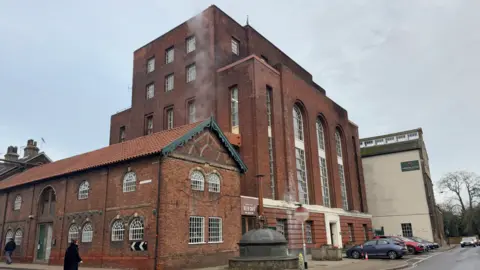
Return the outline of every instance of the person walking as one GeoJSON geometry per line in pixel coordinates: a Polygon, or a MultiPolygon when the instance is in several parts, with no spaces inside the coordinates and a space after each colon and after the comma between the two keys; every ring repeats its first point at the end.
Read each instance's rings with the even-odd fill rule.
{"type": "Polygon", "coordinates": [[[78,240],[72,240],[70,245],[67,249],[65,254],[64,263],[64,270],[78,270],[79,263],[83,263],[83,262],[79,254],[78,247],[78,240]]]}
{"type": "Polygon", "coordinates": [[[7,265],[12,263],[12,259],[11,257],[13,252],[16,248],[16,245],[13,239],[11,237],[5,247],[5,257],[7,265]]]}

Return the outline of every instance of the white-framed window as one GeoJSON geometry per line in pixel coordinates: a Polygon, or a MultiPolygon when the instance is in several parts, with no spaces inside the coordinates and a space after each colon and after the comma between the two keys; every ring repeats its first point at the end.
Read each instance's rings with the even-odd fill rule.
{"type": "Polygon", "coordinates": [[[271,88],[267,87],[266,94],[266,103],[267,115],[268,127],[271,127],[272,125],[272,92],[271,88]]]}
{"type": "Polygon", "coordinates": [[[218,243],[223,241],[222,222],[222,218],[216,217],[209,217],[208,227],[209,237],[209,243],[218,243]]]}
{"type": "Polygon", "coordinates": [[[295,149],[296,158],[297,178],[298,182],[298,186],[299,202],[303,204],[308,204],[309,202],[308,193],[307,178],[306,173],[305,154],[304,150],[299,148],[295,149]]]}
{"type": "Polygon", "coordinates": [[[401,226],[402,231],[402,235],[405,237],[411,237],[413,236],[413,232],[411,223],[402,223],[401,226]]]}
{"type": "Polygon", "coordinates": [[[124,223],[120,220],[115,220],[113,224],[112,225],[111,240],[112,242],[123,241],[124,239],[124,230],[125,232],[124,223]]]}
{"type": "Polygon", "coordinates": [[[14,240],[16,245],[19,246],[22,244],[23,235],[23,231],[21,229],[17,229],[15,233],[14,240]]]}
{"type": "Polygon", "coordinates": [[[312,221],[306,221],[305,224],[305,235],[306,243],[310,243],[309,244],[313,243],[313,235],[312,231],[313,223],[312,221]]]}
{"type": "Polygon", "coordinates": [[[147,64],[147,73],[153,72],[155,69],[155,57],[151,57],[153,58],[148,59],[147,64]]]}
{"type": "Polygon", "coordinates": [[[417,139],[419,138],[419,134],[418,132],[415,132],[407,134],[408,139],[410,140],[417,139]]]}
{"type": "Polygon", "coordinates": [[[277,231],[285,236],[284,237],[288,240],[288,236],[287,221],[286,219],[277,219],[276,226],[276,231],[277,231]]]}
{"type": "Polygon", "coordinates": [[[134,172],[131,171],[126,173],[123,179],[123,191],[124,193],[128,192],[132,192],[136,190],[136,180],[137,180],[135,172],[134,172]]]}
{"type": "Polygon", "coordinates": [[[82,229],[82,234],[81,241],[84,243],[88,243],[92,242],[93,238],[93,229],[91,223],[85,223],[82,229]]]}
{"type": "Polygon", "coordinates": [[[168,110],[167,108],[167,129],[173,129],[174,125],[174,112],[173,108],[169,108],[168,110]]]}
{"type": "Polygon", "coordinates": [[[237,39],[233,38],[231,39],[232,53],[236,54],[234,55],[239,55],[240,45],[239,47],[240,43],[237,39]]]}
{"type": "Polygon", "coordinates": [[[196,122],[196,106],[194,101],[190,101],[188,104],[188,123],[192,123],[196,122]]]}
{"type": "Polygon", "coordinates": [[[195,51],[196,47],[196,41],[195,36],[191,36],[186,39],[186,53],[189,53],[195,51]]]}
{"type": "Polygon", "coordinates": [[[299,107],[298,106],[294,106],[293,109],[293,117],[294,131],[294,135],[296,140],[302,141],[304,140],[303,127],[303,121],[302,114],[299,107]]]}
{"type": "Polygon", "coordinates": [[[348,204],[347,189],[345,175],[343,163],[342,150],[342,139],[339,130],[336,130],[335,134],[336,148],[337,156],[338,168],[338,172],[340,180],[341,188],[342,206],[344,210],[348,210],[348,204]]]}
{"type": "Polygon", "coordinates": [[[173,73],[168,75],[165,78],[165,92],[168,92],[173,90],[174,88],[174,75],[173,73]]]}
{"type": "Polygon", "coordinates": [[[186,71],[187,77],[186,79],[187,83],[194,81],[196,78],[196,65],[195,63],[186,67],[186,71]]]}
{"type": "Polygon", "coordinates": [[[22,201],[22,197],[19,195],[18,194],[15,198],[14,205],[14,210],[20,210],[21,208],[22,201]]]}
{"type": "Polygon", "coordinates": [[[10,229],[6,232],[5,239],[5,243],[8,243],[10,239],[14,239],[14,233],[12,229],[10,229]]]}
{"type": "Polygon", "coordinates": [[[337,130],[335,133],[336,149],[337,155],[338,157],[342,157],[343,156],[342,149],[342,145],[340,132],[337,130]]]}
{"type": "Polygon", "coordinates": [[[273,152],[273,139],[270,135],[268,138],[268,144],[269,164],[269,170],[270,178],[272,193],[272,199],[276,198],[275,197],[275,164],[273,152]]]}
{"type": "Polygon", "coordinates": [[[145,135],[149,135],[153,133],[153,115],[150,115],[146,117],[146,124],[145,135]]]}
{"type": "Polygon", "coordinates": [[[190,216],[189,223],[189,244],[194,244],[205,243],[204,234],[204,217],[196,216],[190,216]]]}
{"type": "Polygon", "coordinates": [[[155,87],[154,83],[151,83],[146,86],[146,99],[152,99],[154,96],[155,87]]]}
{"type": "Polygon", "coordinates": [[[129,239],[130,241],[134,241],[143,240],[144,236],[144,225],[143,220],[139,218],[136,218],[132,220],[129,227],[129,239]]]}
{"type": "Polygon", "coordinates": [[[391,137],[387,137],[386,139],[386,143],[391,143],[395,142],[395,137],[393,136],[391,137]]]}
{"type": "Polygon", "coordinates": [[[89,191],[90,187],[89,182],[85,180],[80,184],[78,192],[78,200],[87,199],[89,195],[89,191]]]}
{"type": "Polygon", "coordinates": [[[325,151],[325,140],[324,129],[323,124],[320,118],[317,118],[316,124],[317,132],[317,143],[318,149],[325,151]]]}
{"type": "Polygon", "coordinates": [[[330,194],[329,189],[328,172],[326,160],[325,143],[325,137],[324,126],[319,116],[316,121],[317,139],[317,143],[319,159],[320,174],[322,189],[323,205],[330,208],[330,194]]]}
{"type": "Polygon", "coordinates": [[[212,173],[208,175],[207,180],[208,180],[209,192],[220,193],[220,179],[219,175],[215,173],[212,173]]]}
{"type": "Polygon", "coordinates": [[[191,186],[192,190],[202,191],[204,190],[204,186],[205,178],[202,172],[197,170],[195,170],[190,174],[191,186]]]}
{"type": "Polygon", "coordinates": [[[231,119],[232,133],[235,133],[235,130],[238,130],[239,122],[239,106],[238,91],[238,87],[236,86],[232,88],[231,88],[230,92],[231,100],[231,119]]]}
{"type": "Polygon", "coordinates": [[[78,240],[79,238],[79,228],[76,224],[72,224],[69,228],[68,233],[68,243],[69,243],[73,240],[78,240]]]}
{"type": "Polygon", "coordinates": [[[165,54],[165,63],[168,64],[174,61],[174,47],[169,47],[171,48],[166,49],[165,54]]]}

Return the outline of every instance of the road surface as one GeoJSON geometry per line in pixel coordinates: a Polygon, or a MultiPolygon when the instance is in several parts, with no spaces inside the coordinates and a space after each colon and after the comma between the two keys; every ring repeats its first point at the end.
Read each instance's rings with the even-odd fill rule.
{"type": "Polygon", "coordinates": [[[473,248],[467,247],[464,248],[458,247],[453,250],[439,253],[432,252],[432,255],[423,255],[418,257],[418,259],[412,259],[408,262],[413,265],[408,269],[417,270],[480,270],[480,247],[473,248]]]}

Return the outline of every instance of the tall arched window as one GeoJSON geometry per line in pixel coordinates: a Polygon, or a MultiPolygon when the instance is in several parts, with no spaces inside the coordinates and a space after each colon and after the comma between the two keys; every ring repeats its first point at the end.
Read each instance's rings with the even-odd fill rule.
{"type": "Polygon", "coordinates": [[[111,241],[115,242],[118,241],[123,241],[124,239],[124,232],[125,230],[123,222],[120,220],[116,220],[112,225],[111,241]]]}
{"type": "Polygon", "coordinates": [[[22,202],[22,197],[19,195],[17,195],[14,202],[14,210],[20,210],[22,202]]]}
{"type": "Polygon", "coordinates": [[[347,191],[345,175],[343,162],[342,141],[342,137],[340,131],[337,129],[335,133],[336,150],[337,154],[338,170],[339,177],[340,179],[341,189],[342,203],[343,209],[348,210],[348,204],[347,191]]]}
{"type": "Polygon", "coordinates": [[[14,234],[12,229],[9,229],[6,234],[5,243],[8,243],[10,239],[13,239],[14,238],[14,234]]]}
{"type": "Polygon", "coordinates": [[[204,186],[205,178],[202,172],[197,170],[195,170],[190,174],[191,186],[192,190],[201,191],[203,191],[204,190],[204,186]]]}
{"type": "Polygon", "coordinates": [[[79,238],[79,229],[77,225],[76,224],[72,224],[69,229],[68,234],[68,240],[69,244],[72,240],[78,240],[79,238]]]}
{"type": "Polygon", "coordinates": [[[317,143],[319,159],[320,176],[322,189],[323,205],[330,208],[330,196],[328,176],[328,172],[327,165],[326,161],[325,140],[324,126],[320,117],[318,117],[316,123],[317,139],[317,143]]]}
{"type": "Polygon", "coordinates": [[[144,236],[144,225],[143,221],[139,218],[135,218],[130,224],[129,229],[129,239],[130,241],[134,241],[143,240],[144,236]]]}
{"type": "Polygon", "coordinates": [[[297,173],[298,189],[299,202],[303,204],[309,204],[308,186],[306,169],[305,154],[304,129],[302,113],[299,107],[296,104],[293,108],[293,121],[295,144],[296,166],[297,173]]]}
{"type": "Polygon", "coordinates": [[[39,203],[39,212],[41,216],[47,217],[51,217],[55,215],[55,211],[56,197],[54,189],[52,187],[48,187],[43,190],[39,203]]]}
{"type": "Polygon", "coordinates": [[[92,242],[93,238],[93,229],[91,223],[87,223],[83,226],[82,233],[82,242],[84,243],[88,243],[92,242]]]}
{"type": "Polygon", "coordinates": [[[88,181],[84,181],[80,184],[78,194],[78,200],[87,199],[89,195],[89,183],[88,181]]]}
{"type": "Polygon", "coordinates": [[[23,233],[21,229],[17,229],[15,233],[15,235],[14,240],[16,245],[19,246],[21,245],[23,236],[23,233]]]}
{"type": "Polygon", "coordinates": [[[129,171],[131,172],[126,173],[123,180],[123,192],[132,192],[136,190],[136,176],[135,172],[129,171]]]}

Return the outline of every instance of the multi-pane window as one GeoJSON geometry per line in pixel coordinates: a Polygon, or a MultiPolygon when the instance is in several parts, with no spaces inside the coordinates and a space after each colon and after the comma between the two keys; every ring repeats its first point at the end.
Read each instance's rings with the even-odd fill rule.
{"type": "Polygon", "coordinates": [[[195,36],[191,36],[186,39],[186,52],[189,53],[193,51],[195,51],[196,47],[196,41],[195,36]]]}
{"type": "Polygon", "coordinates": [[[146,99],[150,99],[154,97],[155,86],[154,83],[151,83],[146,86],[146,99]]]}
{"type": "Polygon", "coordinates": [[[93,238],[93,231],[92,224],[90,223],[86,223],[83,227],[82,231],[82,235],[81,240],[83,243],[88,243],[92,242],[93,238]]]}
{"type": "Polygon", "coordinates": [[[13,239],[14,238],[14,234],[13,229],[12,231],[11,229],[7,231],[6,236],[5,243],[8,243],[10,239],[13,239]]]}
{"type": "Polygon", "coordinates": [[[277,219],[276,226],[276,231],[284,235],[285,239],[289,240],[288,239],[288,235],[287,220],[285,219],[277,219]]]}
{"type": "Polygon", "coordinates": [[[209,192],[219,193],[220,191],[220,178],[218,174],[214,173],[208,175],[208,180],[209,192]]]}
{"type": "Polygon", "coordinates": [[[369,236],[368,238],[368,232],[367,225],[365,224],[362,225],[364,234],[364,239],[365,241],[368,240],[369,236]]]}
{"type": "Polygon", "coordinates": [[[21,245],[23,237],[23,233],[21,229],[17,229],[17,231],[15,233],[14,240],[16,245],[19,246],[21,245]]]}
{"type": "Polygon", "coordinates": [[[78,240],[79,238],[79,229],[77,225],[76,224],[72,224],[69,229],[68,232],[68,240],[69,244],[72,240],[78,240]]]}
{"type": "Polygon", "coordinates": [[[173,108],[169,108],[168,110],[167,108],[167,129],[172,129],[174,126],[174,112],[173,108]]]}
{"type": "Polygon", "coordinates": [[[330,197],[328,177],[328,173],[326,160],[325,143],[325,138],[324,127],[322,122],[320,118],[317,118],[316,124],[317,136],[317,143],[319,159],[321,184],[322,188],[323,205],[330,208],[330,197]]]}
{"type": "Polygon", "coordinates": [[[192,123],[196,122],[196,106],[194,101],[192,101],[188,103],[188,123],[192,123]]]}
{"type": "Polygon", "coordinates": [[[194,216],[190,216],[189,223],[189,242],[190,244],[203,243],[205,242],[204,237],[204,217],[194,216]]]}
{"type": "Polygon", "coordinates": [[[166,49],[165,54],[165,62],[166,64],[170,63],[174,61],[174,47],[169,47],[171,48],[166,49]]]}
{"type": "Polygon", "coordinates": [[[194,64],[192,64],[186,67],[186,79],[187,83],[190,82],[194,81],[196,78],[196,65],[194,64]]]}
{"type": "Polygon", "coordinates": [[[270,135],[268,138],[268,144],[269,164],[269,169],[271,185],[272,193],[272,199],[276,198],[275,197],[275,167],[274,163],[273,146],[273,139],[270,135]]]}
{"type": "Polygon", "coordinates": [[[126,173],[123,179],[123,192],[132,192],[136,190],[136,179],[137,181],[136,174],[133,172],[130,172],[126,173]]]}
{"type": "Polygon", "coordinates": [[[232,53],[233,53],[237,55],[239,55],[240,46],[238,45],[240,44],[238,40],[234,38],[231,39],[232,53]]]}
{"type": "Polygon", "coordinates": [[[14,205],[14,210],[20,210],[22,202],[22,197],[19,195],[18,194],[15,198],[14,205]]]}
{"type": "Polygon", "coordinates": [[[236,86],[232,88],[231,88],[230,92],[231,98],[231,120],[232,132],[235,133],[234,130],[238,129],[239,121],[239,106],[238,91],[238,87],[236,86]]]}
{"type": "Polygon", "coordinates": [[[325,151],[325,144],[324,129],[323,124],[320,118],[317,118],[316,124],[317,132],[317,139],[318,149],[325,151]]]}
{"type": "Polygon", "coordinates": [[[338,168],[338,172],[340,180],[341,188],[342,206],[344,210],[348,210],[348,204],[347,189],[345,176],[343,163],[342,150],[342,139],[339,130],[336,130],[335,135],[336,148],[337,156],[338,168]]]}
{"type": "Polygon", "coordinates": [[[303,204],[308,204],[309,202],[308,194],[307,179],[306,173],[305,154],[304,150],[299,148],[295,148],[296,160],[297,176],[298,184],[299,202],[303,204]]]}
{"type": "Polygon", "coordinates": [[[84,181],[80,184],[78,194],[78,200],[87,199],[89,195],[89,190],[90,188],[89,183],[88,181],[84,181]]]}
{"type": "Polygon", "coordinates": [[[205,179],[203,173],[197,170],[196,170],[192,172],[190,176],[192,190],[203,191],[204,189],[204,185],[205,179]]]}
{"type": "Polygon", "coordinates": [[[155,69],[155,58],[153,57],[149,59],[148,58],[147,65],[147,73],[153,72],[155,69]]]}
{"type": "Polygon", "coordinates": [[[296,140],[303,141],[303,122],[302,115],[300,109],[296,106],[294,106],[293,111],[293,117],[294,131],[294,135],[296,140]]]}
{"type": "Polygon", "coordinates": [[[136,218],[132,220],[129,227],[129,239],[130,241],[134,241],[143,240],[144,236],[144,225],[143,220],[139,218],[136,218]]]}
{"type": "Polygon", "coordinates": [[[120,126],[119,136],[119,140],[120,142],[124,142],[126,138],[126,128],[127,127],[123,126],[121,128],[120,126]]]}
{"type": "Polygon", "coordinates": [[[312,231],[313,223],[312,221],[306,221],[305,226],[305,235],[306,243],[310,243],[309,244],[313,243],[313,235],[312,231]]]}
{"type": "Polygon", "coordinates": [[[355,241],[354,236],[354,228],[352,223],[348,223],[348,230],[349,242],[353,242],[355,241]]]}
{"type": "Polygon", "coordinates": [[[413,236],[413,232],[411,223],[402,223],[401,226],[402,231],[402,235],[405,237],[411,237],[413,236]]]}
{"type": "Polygon", "coordinates": [[[118,241],[123,241],[124,239],[124,230],[125,232],[124,223],[120,220],[116,220],[112,225],[111,241],[115,242],[118,241]]]}
{"type": "Polygon", "coordinates": [[[267,87],[266,94],[266,104],[267,116],[268,126],[271,127],[272,125],[272,92],[271,88],[267,87]]]}
{"type": "Polygon", "coordinates": [[[172,91],[174,88],[174,75],[173,73],[168,75],[165,78],[165,92],[172,91]]]}
{"type": "Polygon", "coordinates": [[[335,133],[336,149],[337,155],[338,157],[342,157],[342,149],[341,136],[339,131],[337,130],[335,133]]]}
{"type": "Polygon", "coordinates": [[[145,128],[145,135],[149,135],[153,133],[153,115],[150,115],[146,117],[145,124],[146,125],[145,128]]]}
{"type": "Polygon", "coordinates": [[[211,243],[221,242],[223,241],[222,224],[222,219],[218,217],[209,217],[208,225],[209,239],[208,241],[211,243]]]}

